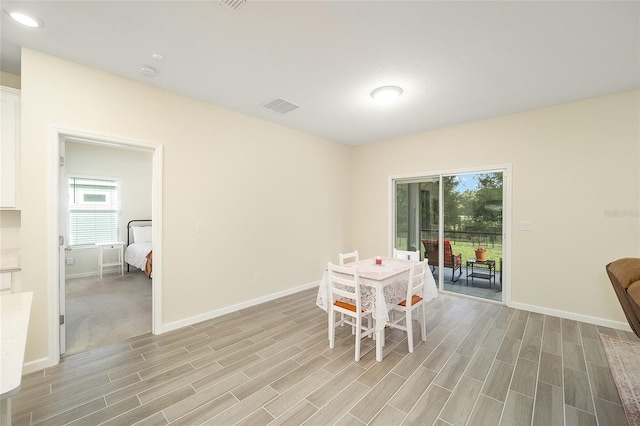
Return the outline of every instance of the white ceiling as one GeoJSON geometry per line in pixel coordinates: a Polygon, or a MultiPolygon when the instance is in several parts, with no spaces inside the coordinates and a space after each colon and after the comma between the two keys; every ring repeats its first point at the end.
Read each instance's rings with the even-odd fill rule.
{"type": "Polygon", "coordinates": [[[249,1],[236,11],[220,5],[218,1],[1,1],[3,11],[23,10],[32,13],[46,24],[42,29],[28,29],[15,23],[3,12],[1,24],[1,70],[20,75],[20,45],[205,101],[349,145],[359,145],[452,125],[640,87],[640,2],[581,1],[544,2],[370,1],[249,1]],[[376,105],[369,94],[374,88],[384,85],[399,85],[405,92],[394,106],[376,105]],[[261,106],[274,98],[282,98],[301,107],[283,115],[261,106]],[[139,74],[144,63],[158,69],[153,79],[139,74]],[[158,63],[151,54],[162,53],[164,60],[158,63]]]}

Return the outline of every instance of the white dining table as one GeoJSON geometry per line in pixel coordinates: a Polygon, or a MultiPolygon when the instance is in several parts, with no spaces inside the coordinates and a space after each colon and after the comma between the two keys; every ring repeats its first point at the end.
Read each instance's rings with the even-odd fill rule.
{"type": "MultiPolygon", "coordinates": [[[[371,310],[376,330],[376,358],[378,362],[382,361],[382,348],[384,344],[384,331],[389,318],[389,312],[397,304],[406,299],[409,274],[412,264],[417,262],[402,259],[382,258],[382,262],[378,265],[375,258],[370,258],[344,265],[357,267],[360,280],[362,307],[366,310],[371,310]]],[[[329,313],[330,295],[330,283],[327,270],[325,270],[320,283],[316,303],[321,308],[329,313]]],[[[428,266],[425,275],[425,283],[423,293],[423,298],[425,303],[438,297],[438,292],[435,280],[428,266]]]]}

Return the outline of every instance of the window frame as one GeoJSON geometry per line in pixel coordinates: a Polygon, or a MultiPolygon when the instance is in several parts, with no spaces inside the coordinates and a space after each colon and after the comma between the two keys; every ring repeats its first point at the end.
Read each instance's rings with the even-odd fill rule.
{"type": "Polygon", "coordinates": [[[95,248],[95,243],[104,242],[112,242],[121,241],[122,231],[121,233],[122,203],[122,177],[108,176],[89,175],[74,173],[67,173],[65,176],[66,181],[67,195],[66,207],[67,215],[67,228],[66,230],[67,246],[72,250],[95,248]],[[76,207],[72,208],[74,204],[71,195],[71,179],[82,179],[88,181],[104,181],[115,185],[115,209],[81,209],[76,207]],[[74,233],[75,227],[72,225],[74,221],[73,213],[78,211],[97,212],[106,210],[115,213],[115,229],[110,230],[115,233],[115,238],[109,238],[109,240],[98,238],[94,238],[94,242],[88,242],[84,241],[80,244],[75,243],[78,234],[74,237],[74,233]]]}

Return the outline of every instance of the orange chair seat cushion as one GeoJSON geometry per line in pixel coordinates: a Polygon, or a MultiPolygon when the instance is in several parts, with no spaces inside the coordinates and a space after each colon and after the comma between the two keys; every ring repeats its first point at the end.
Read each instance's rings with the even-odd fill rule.
{"type": "Polygon", "coordinates": [[[356,312],[356,307],[355,305],[340,301],[336,301],[335,300],[334,305],[351,311],[356,312]]]}
{"type": "MultiPolygon", "coordinates": [[[[417,303],[422,300],[422,297],[421,297],[417,295],[414,295],[412,296],[411,305],[413,305],[417,303]]],[[[398,305],[405,306],[406,306],[406,300],[404,300],[398,305]]]]}

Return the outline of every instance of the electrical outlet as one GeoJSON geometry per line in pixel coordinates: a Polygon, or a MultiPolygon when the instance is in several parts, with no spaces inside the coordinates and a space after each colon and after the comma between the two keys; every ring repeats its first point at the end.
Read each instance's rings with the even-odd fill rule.
{"type": "Polygon", "coordinates": [[[198,222],[196,225],[196,232],[199,233],[203,233],[204,229],[203,230],[204,226],[202,222],[198,222]]]}
{"type": "Polygon", "coordinates": [[[73,265],[74,263],[74,259],[73,257],[69,257],[67,258],[66,259],[66,265],[73,265]]]}
{"type": "Polygon", "coordinates": [[[256,273],[254,276],[254,284],[256,285],[260,284],[260,278],[259,274],[256,273]]]}

